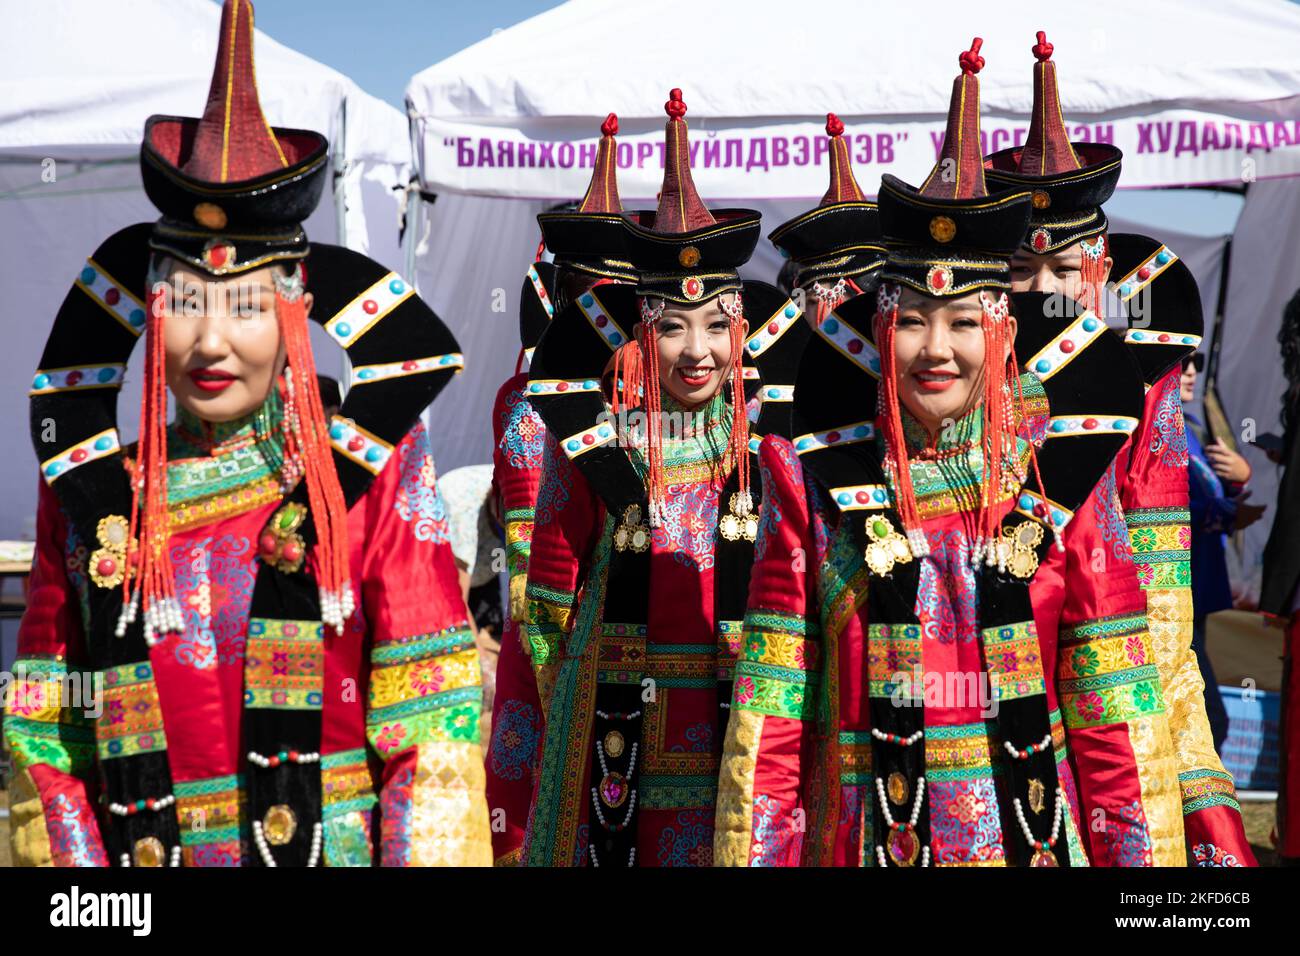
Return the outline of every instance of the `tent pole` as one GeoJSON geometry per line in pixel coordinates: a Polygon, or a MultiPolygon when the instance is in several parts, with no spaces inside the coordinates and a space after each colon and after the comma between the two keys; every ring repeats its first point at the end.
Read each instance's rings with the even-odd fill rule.
{"type": "MultiPolygon", "coordinates": [[[[333,189],[336,219],[336,241],[339,246],[349,247],[347,224],[347,177],[350,165],[348,160],[347,139],[347,99],[345,95],[339,102],[337,118],[337,135],[332,159],[334,163],[333,178],[333,189]]],[[[345,350],[339,349],[339,380],[341,396],[345,398],[350,386],[352,367],[345,350]]]]}

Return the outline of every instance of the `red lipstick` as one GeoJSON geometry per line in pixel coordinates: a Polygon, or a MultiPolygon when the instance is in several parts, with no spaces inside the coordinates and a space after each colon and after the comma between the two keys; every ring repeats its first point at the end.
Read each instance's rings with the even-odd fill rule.
{"type": "Polygon", "coordinates": [[[197,369],[189,372],[189,376],[196,387],[202,390],[210,392],[219,392],[224,390],[236,381],[236,377],[230,373],[214,369],[197,369]]]}

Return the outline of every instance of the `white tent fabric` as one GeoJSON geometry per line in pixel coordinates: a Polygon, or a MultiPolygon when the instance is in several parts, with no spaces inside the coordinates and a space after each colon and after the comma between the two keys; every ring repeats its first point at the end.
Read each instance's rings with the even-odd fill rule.
{"type": "Polygon", "coordinates": [[[654,196],[662,163],[662,103],[670,87],[682,87],[696,138],[696,176],[703,195],[718,199],[818,196],[824,190],[825,149],[818,115],[831,108],[848,124],[859,173],[869,181],[888,171],[912,182],[933,164],[958,54],[978,31],[987,63],[981,77],[986,152],[1019,142],[1027,131],[1032,92],[1029,48],[1041,28],[1056,45],[1064,111],[1076,139],[1107,139],[1124,150],[1126,187],[1263,179],[1300,173],[1300,61],[1293,53],[1300,34],[1300,6],[1280,0],[1229,0],[1210,6],[1167,0],[1094,0],[1084,16],[1071,5],[983,5],[976,14],[964,0],[926,0],[922,11],[906,4],[867,9],[852,0],[808,0],[794,17],[786,0],[665,0],[651,5],[613,4],[605,0],[572,1],[492,36],[414,76],[407,91],[421,176],[429,187],[480,194],[559,198],[581,194],[592,159],[593,120],[612,110],[623,120],[619,162],[625,196],[654,196]],[[835,56],[819,55],[831,34],[838,35],[835,56]]]}
{"type": "MultiPolygon", "coordinates": [[[[54,314],[84,260],[104,238],[125,225],[158,218],[141,187],[137,156],[144,122],[151,113],[199,116],[207,99],[221,8],[209,0],[136,0],[124,5],[80,0],[47,0],[10,11],[0,48],[0,283],[4,296],[0,314],[7,340],[0,358],[0,401],[9,412],[0,426],[0,441],[13,452],[0,459],[0,537],[31,536],[37,479],[28,434],[26,392],[54,314]]],[[[341,240],[399,270],[403,264],[398,229],[409,171],[409,130],[399,111],[362,91],[350,79],[259,33],[254,41],[262,106],[271,125],[315,129],[331,136],[335,189],[306,224],[308,235],[327,241],[341,240]]],[[[331,374],[336,348],[322,344],[322,373],[331,374]]],[[[119,403],[126,410],[139,398],[130,381],[119,403]]],[[[124,438],[129,438],[133,414],[122,415],[124,438]]]]}

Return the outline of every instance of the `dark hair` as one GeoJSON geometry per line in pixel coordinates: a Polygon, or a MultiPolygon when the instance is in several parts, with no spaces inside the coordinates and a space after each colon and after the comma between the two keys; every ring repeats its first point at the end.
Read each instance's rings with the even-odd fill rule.
{"type": "Polygon", "coordinates": [[[1297,424],[1297,419],[1300,414],[1300,289],[1297,290],[1284,308],[1281,326],[1277,337],[1280,347],[1284,373],[1288,387],[1282,396],[1282,424],[1288,434],[1297,424]]]}

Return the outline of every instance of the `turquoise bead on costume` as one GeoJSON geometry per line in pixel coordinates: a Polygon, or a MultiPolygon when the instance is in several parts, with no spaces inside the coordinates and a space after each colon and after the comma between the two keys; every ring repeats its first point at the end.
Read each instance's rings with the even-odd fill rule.
{"type": "Polygon", "coordinates": [[[373,446],[365,451],[365,460],[371,463],[374,463],[381,459],[383,455],[383,450],[376,446],[373,446]]]}
{"type": "Polygon", "coordinates": [[[405,284],[401,279],[395,278],[389,284],[389,288],[392,293],[396,295],[402,294],[405,290],[405,284]]]}
{"type": "Polygon", "coordinates": [[[81,282],[86,285],[89,285],[93,283],[97,277],[97,273],[95,269],[88,266],[81,271],[80,276],[81,282]]]}
{"type": "Polygon", "coordinates": [[[793,318],[797,313],[796,305],[790,304],[785,307],[784,314],[786,318],[793,318]]]}
{"type": "Polygon", "coordinates": [[[113,447],[113,439],[108,436],[102,436],[96,440],[93,447],[98,451],[106,451],[113,447]]]}
{"type": "Polygon", "coordinates": [[[825,320],[822,327],[826,332],[827,334],[834,335],[838,333],[839,329],[839,325],[838,320],[833,317],[830,317],[825,320]]]}
{"type": "Polygon", "coordinates": [[[36,375],[33,381],[33,388],[38,389],[44,389],[49,385],[50,381],[49,376],[43,373],[36,375]]]}

